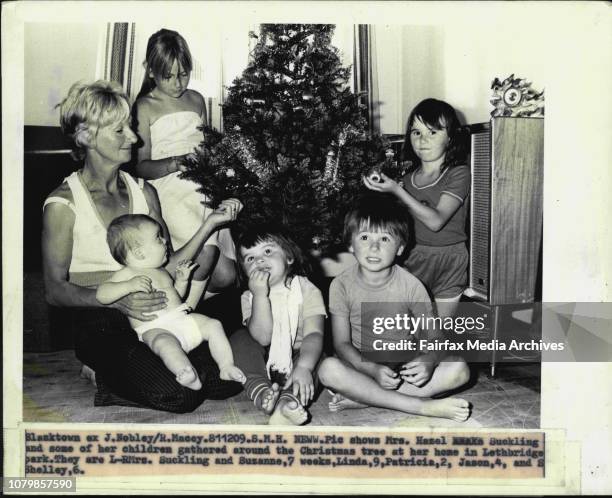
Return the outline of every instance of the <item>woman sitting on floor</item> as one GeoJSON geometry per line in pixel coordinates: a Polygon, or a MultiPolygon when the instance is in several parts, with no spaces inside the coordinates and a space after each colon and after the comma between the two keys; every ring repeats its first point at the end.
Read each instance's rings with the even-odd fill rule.
{"type": "MultiPolygon", "coordinates": [[[[224,399],[241,391],[241,384],[220,380],[218,368],[210,353],[207,343],[202,344],[188,354],[202,381],[203,388],[197,391],[180,385],[158,356],[139,340],[131,328],[127,317],[145,321],[156,318],[155,312],[165,308],[167,300],[163,292],[133,293],[105,307],[96,301],[96,287],[122,267],[113,258],[106,242],[107,227],[114,218],[127,214],[147,214],[161,225],[165,239],[169,240],[167,228],[161,216],[158,197],[152,186],[120,170],[120,166],[130,160],[132,146],[138,139],[130,127],[130,110],[127,98],[118,84],[104,81],[91,84],[75,84],[61,105],[60,116],[62,131],[73,140],[75,159],[84,160],[83,167],[69,176],[46,200],[43,209],[43,229],[42,240],[44,277],[47,301],[53,305],[67,308],[77,325],[75,348],[77,358],[95,371],[98,388],[95,404],[137,404],[172,412],[186,412],[194,410],[207,398],[224,399]]],[[[235,219],[242,208],[240,201],[229,199],[203,221],[193,238],[178,251],[170,254],[167,270],[173,275],[178,261],[194,258],[210,235],[221,226],[235,219]]]]}

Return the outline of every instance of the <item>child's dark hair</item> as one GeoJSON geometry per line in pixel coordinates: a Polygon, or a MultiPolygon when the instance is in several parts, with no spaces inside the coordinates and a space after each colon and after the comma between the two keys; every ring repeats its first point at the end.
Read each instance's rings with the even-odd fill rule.
{"type": "Polygon", "coordinates": [[[466,128],[461,126],[454,108],[446,102],[432,98],[428,98],[420,102],[412,111],[407,121],[406,132],[402,152],[403,159],[413,163],[409,170],[414,172],[420,165],[420,159],[413,150],[410,137],[412,127],[417,117],[429,128],[436,130],[445,129],[450,139],[445,156],[444,169],[466,164],[468,148],[468,133],[466,128]]]}
{"type": "MultiPolygon", "coordinates": [[[[269,242],[275,242],[284,252],[287,257],[294,261],[288,267],[287,277],[285,283],[286,286],[295,275],[307,276],[310,272],[310,266],[301,249],[293,240],[287,229],[281,225],[269,223],[261,223],[253,226],[244,230],[238,235],[236,243],[239,259],[239,263],[242,263],[241,248],[249,249],[260,243],[269,242]]],[[[248,276],[244,274],[242,264],[239,264],[239,276],[240,284],[245,288],[248,281],[248,276]]]]}
{"type": "Polygon", "coordinates": [[[364,230],[376,232],[379,231],[387,231],[399,239],[403,244],[407,244],[410,233],[410,223],[408,218],[408,214],[404,206],[387,194],[382,194],[378,193],[366,195],[360,198],[355,207],[349,211],[345,217],[344,224],[343,239],[347,246],[351,244],[352,239],[355,233],[364,230]]]}
{"type": "Polygon", "coordinates": [[[162,29],[151,35],[148,41],[144,64],[145,70],[145,74],[142,86],[137,98],[145,95],[155,88],[155,82],[150,76],[150,72],[156,75],[170,74],[174,60],[178,63],[183,70],[190,72],[193,66],[191,54],[186,41],[178,32],[166,29],[162,29]]]}
{"type": "Polygon", "coordinates": [[[140,245],[140,235],[139,231],[144,224],[151,223],[155,225],[161,229],[159,223],[154,219],[147,215],[139,214],[126,214],[115,218],[110,224],[107,231],[107,243],[114,259],[122,265],[126,265],[126,258],[129,251],[134,249],[140,245]]]}

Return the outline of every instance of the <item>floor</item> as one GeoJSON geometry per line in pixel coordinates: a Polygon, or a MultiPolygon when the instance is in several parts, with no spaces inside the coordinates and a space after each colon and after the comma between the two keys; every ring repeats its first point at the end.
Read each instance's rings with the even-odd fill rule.
{"type": "MultiPolygon", "coordinates": [[[[49,332],[54,323],[56,328],[63,331],[62,314],[48,308],[45,303],[42,276],[39,272],[29,272],[24,275],[24,301],[31,304],[24,316],[23,339],[24,350],[23,361],[23,420],[31,422],[161,423],[178,424],[267,424],[267,417],[253,409],[252,403],[243,393],[225,401],[207,401],[191,414],[172,414],[149,409],[128,407],[93,407],[95,387],[79,376],[80,368],[68,341],[49,332]]],[[[457,394],[472,403],[472,415],[466,423],[455,423],[447,420],[414,416],[390,410],[371,408],[333,413],[328,410],[329,392],[323,391],[310,408],[311,418],[309,425],[340,426],[481,427],[517,428],[539,428],[540,410],[540,364],[513,365],[499,362],[494,378],[490,377],[488,364],[472,368],[472,379],[463,391],[457,394]]]]}
{"type": "MultiPolygon", "coordinates": [[[[30,422],[142,423],[193,424],[267,424],[267,417],[253,409],[252,403],[244,394],[222,401],[207,401],[191,414],[172,414],[144,408],[124,407],[93,407],[95,387],[79,376],[80,366],[71,349],[48,353],[24,353],[23,420],[30,422]]],[[[539,427],[540,407],[540,369],[538,364],[512,365],[500,364],[494,378],[490,378],[486,364],[473,370],[473,378],[464,391],[455,395],[467,399],[472,405],[472,415],[466,423],[456,423],[448,420],[409,415],[397,411],[374,408],[370,408],[332,413],[326,408],[331,396],[324,390],[310,408],[311,419],[308,425],[327,426],[445,427],[459,427],[470,428],[485,427],[530,429],[539,427]]]]}

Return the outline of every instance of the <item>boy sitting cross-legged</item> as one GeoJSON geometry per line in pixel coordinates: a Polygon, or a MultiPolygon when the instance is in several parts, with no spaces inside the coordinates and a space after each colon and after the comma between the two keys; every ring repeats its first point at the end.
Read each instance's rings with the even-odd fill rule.
{"type": "MultiPolygon", "coordinates": [[[[344,238],[357,260],[356,264],[334,279],[330,288],[329,305],[332,321],[333,341],[337,357],[324,359],[318,374],[322,383],[335,393],[328,407],[333,411],[370,405],[398,410],[413,414],[447,418],[464,422],[469,416],[469,402],[459,398],[431,399],[431,397],[455,389],[469,380],[469,368],[461,357],[447,357],[442,360],[439,353],[414,351],[410,361],[403,361],[396,370],[387,365],[363,359],[359,350],[369,341],[367,327],[362,327],[362,303],[380,303],[380,310],[386,309],[384,303],[389,303],[394,310],[414,316],[433,316],[431,301],[424,287],[416,277],[395,263],[395,259],[403,252],[410,229],[401,206],[381,195],[365,200],[345,217],[344,238]]],[[[438,337],[427,330],[427,339],[438,337]]]]}

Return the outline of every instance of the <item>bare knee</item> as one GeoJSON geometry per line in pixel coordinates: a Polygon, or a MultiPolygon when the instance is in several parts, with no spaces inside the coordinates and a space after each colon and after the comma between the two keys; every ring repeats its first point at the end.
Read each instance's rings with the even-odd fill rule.
{"type": "Polygon", "coordinates": [[[318,369],[318,375],[320,380],[323,385],[333,388],[337,388],[342,385],[347,378],[348,373],[348,369],[344,363],[337,358],[325,358],[318,369]]]}
{"type": "Polygon", "coordinates": [[[457,388],[467,383],[470,378],[470,371],[469,367],[463,358],[457,357],[451,357],[444,360],[445,367],[445,372],[446,382],[450,388],[457,388]]]}
{"type": "Polygon", "coordinates": [[[212,318],[199,314],[192,314],[191,316],[196,320],[199,329],[204,338],[205,339],[218,335],[225,335],[225,332],[223,326],[219,320],[212,318]]]}
{"type": "Polygon", "coordinates": [[[149,347],[149,348],[159,356],[160,351],[170,346],[174,343],[178,342],[176,338],[169,332],[164,330],[158,329],[147,331],[143,336],[143,340],[149,347]]]}

